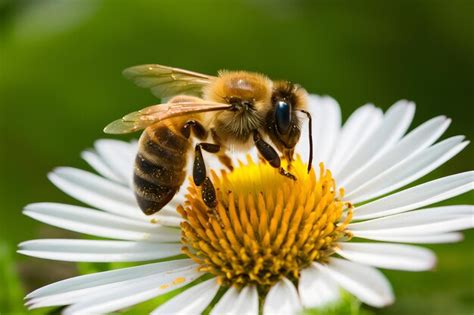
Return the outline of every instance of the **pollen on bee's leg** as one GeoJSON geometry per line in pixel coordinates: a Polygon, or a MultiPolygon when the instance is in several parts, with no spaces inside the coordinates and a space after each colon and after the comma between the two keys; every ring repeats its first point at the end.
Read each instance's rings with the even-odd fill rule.
{"type": "Polygon", "coordinates": [[[207,176],[202,184],[201,191],[201,195],[204,202],[209,208],[213,208],[217,206],[217,201],[216,192],[214,186],[209,177],[208,178],[207,176]]]}
{"type": "Polygon", "coordinates": [[[298,157],[293,164],[293,169],[297,182],[281,175],[279,171],[266,163],[256,163],[248,156],[246,163],[241,162],[232,172],[222,171],[218,174],[211,170],[211,177],[216,189],[216,207],[209,208],[200,197],[199,188],[191,182],[185,205],[178,207],[177,211],[183,217],[182,230],[183,253],[200,265],[200,270],[214,274],[223,285],[240,287],[250,284],[256,285],[259,291],[264,292],[283,277],[296,281],[299,277],[301,270],[315,261],[325,263],[333,253],[338,241],[351,236],[346,229],[352,217],[352,208],[350,204],[341,200],[344,193],[342,189],[336,189],[336,184],[330,172],[321,163],[318,178],[313,168],[308,174],[306,166],[298,157]]]}

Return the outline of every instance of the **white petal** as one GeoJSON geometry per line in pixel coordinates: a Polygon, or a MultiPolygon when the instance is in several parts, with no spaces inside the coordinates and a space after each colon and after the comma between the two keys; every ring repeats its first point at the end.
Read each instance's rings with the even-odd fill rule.
{"type": "Polygon", "coordinates": [[[332,155],[329,160],[330,169],[336,179],[337,178],[339,171],[349,162],[353,155],[359,148],[366,138],[371,135],[373,131],[377,129],[383,117],[383,113],[379,108],[375,108],[372,104],[367,104],[354,111],[342,128],[341,134],[336,144],[332,155]]]}
{"type": "MultiPolygon", "coordinates": [[[[225,307],[222,305],[218,308],[213,309],[212,314],[220,314],[253,315],[257,315],[259,311],[259,304],[258,293],[256,287],[252,285],[248,285],[241,290],[238,294],[237,299],[233,303],[228,305],[225,307]],[[218,312],[220,307],[222,310],[222,312],[218,312]]],[[[231,293],[231,297],[235,297],[235,293],[231,293]]]]}
{"type": "Polygon", "coordinates": [[[239,298],[237,302],[234,306],[235,308],[236,314],[249,315],[259,315],[259,299],[257,290],[255,286],[252,285],[248,285],[242,289],[239,295],[239,298]]]}
{"type": "Polygon", "coordinates": [[[433,252],[424,248],[414,246],[397,244],[369,243],[352,243],[339,243],[336,252],[343,257],[351,261],[376,267],[391,269],[413,271],[420,271],[429,270],[433,268],[436,262],[436,258],[433,252]]]}
{"type": "Polygon", "coordinates": [[[180,239],[180,231],[176,229],[165,227],[150,223],[131,219],[87,208],[69,205],[52,203],[38,203],[29,205],[24,209],[24,214],[37,220],[55,226],[73,231],[102,237],[126,240],[142,240],[162,242],[178,242],[180,239]]]}
{"type": "Polygon", "coordinates": [[[445,177],[422,184],[396,193],[369,203],[363,205],[354,209],[353,219],[358,220],[376,218],[408,211],[451,198],[471,190],[474,188],[474,171],[471,171],[445,177]]]}
{"type": "Polygon", "coordinates": [[[474,206],[470,205],[456,205],[419,210],[362,222],[350,224],[347,229],[361,237],[373,235],[425,235],[436,234],[455,231],[466,229],[474,227],[474,206]]]}
{"type": "Polygon", "coordinates": [[[195,314],[198,315],[202,313],[210,303],[216,294],[219,288],[219,286],[215,278],[212,278],[196,285],[195,285],[162,304],[150,314],[154,315],[164,314],[189,315],[195,314]]]}
{"type": "Polygon", "coordinates": [[[315,158],[314,164],[316,165],[321,161],[326,162],[329,158],[340,131],[341,117],[339,104],[332,98],[328,96],[324,96],[310,95],[308,107],[313,119],[313,140],[316,145],[315,158]]]}
{"type": "Polygon", "coordinates": [[[328,265],[315,264],[316,267],[327,274],[340,284],[339,285],[358,298],[358,299],[367,304],[376,307],[384,307],[394,302],[394,296],[390,284],[381,272],[374,268],[345,260],[336,258],[330,258],[328,265]]]}
{"type": "Polygon", "coordinates": [[[198,266],[190,259],[184,259],[172,261],[162,262],[102,272],[79,276],[54,283],[38,289],[25,296],[28,300],[27,304],[32,308],[59,305],[65,305],[75,303],[85,296],[90,296],[104,291],[113,287],[123,286],[127,281],[140,279],[152,275],[188,266],[198,266]]]}
{"type": "Polygon", "coordinates": [[[181,287],[197,279],[202,273],[198,272],[194,266],[163,273],[153,275],[130,282],[123,286],[109,289],[108,290],[88,297],[83,299],[79,302],[64,309],[63,315],[82,314],[88,314],[107,313],[112,312],[137,304],[181,287]]]}
{"type": "Polygon", "coordinates": [[[268,293],[265,299],[263,310],[263,315],[274,314],[282,314],[280,315],[294,314],[298,313],[302,308],[302,306],[296,289],[292,283],[288,279],[284,278],[273,286],[268,293]]]}
{"type": "Polygon", "coordinates": [[[439,234],[417,235],[386,235],[364,236],[366,237],[359,236],[357,237],[373,240],[402,243],[409,243],[428,244],[451,243],[458,242],[463,239],[463,235],[460,233],[445,233],[443,234],[439,234]]]}
{"type": "Polygon", "coordinates": [[[422,177],[438,167],[450,159],[464,149],[469,142],[461,142],[464,137],[460,136],[447,139],[431,147],[421,151],[409,158],[376,176],[363,185],[357,188],[352,192],[349,193],[344,197],[356,203],[371,199],[395,190],[408,184],[422,177]]]}
{"type": "Polygon", "coordinates": [[[116,174],[114,172],[102,159],[95,151],[84,151],[81,153],[81,157],[102,176],[109,179],[120,183],[124,183],[122,179],[116,174]]]}
{"type": "Polygon", "coordinates": [[[211,311],[211,315],[215,314],[224,315],[229,315],[233,314],[238,315],[258,315],[259,302],[258,299],[258,293],[256,287],[252,285],[243,288],[240,292],[236,289],[232,287],[228,290],[211,311]]]}
{"type": "Polygon", "coordinates": [[[300,275],[298,290],[302,303],[305,308],[318,308],[323,307],[336,301],[340,298],[340,290],[339,288],[332,278],[330,278],[315,267],[311,266],[301,271],[301,277],[300,275]]]}
{"type": "MultiPolygon", "coordinates": [[[[452,121],[443,116],[439,116],[429,120],[412,131],[393,147],[380,156],[372,163],[358,170],[349,177],[347,178],[345,183],[338,183],[343,185],[346,191],[351,193],[369,181],[388,169],[396,165],[431,145],[442,135],[452,121]]],[[[357,133],[354,137],[358,136],[357,133]]]]}
{"type": "Polygon", "coordinates": [[[210,315],[214,315],[235,314],[233,313],[234,309],[233,306],[237,303],[239,296],[239,292],[236,288],[232,287],[225,292],[225,293],[213,308],[210,313],[210,315]]]}
{"type": "Polygon", "coordinates": [[[55,239],[42,239],[27,241],[20,244],[18,252],[22,254],[40,258],[67,261],[108,262],[122,262],[143,261],[164,258],[180,254],[181,243],[154,243],[125,241],[91,240],[55,239]]]}
{"type": "Polygon", "coordinates": [[[136,153],[132,149],[133,147],[128,143],[121,141],[109,139],[103,139],[95,141],[95,147],[97,151],[110,168],[114,171],[115,174],[121,178],[122,182],[129,184],[131,182],[133,171],[134,161],[136,153]]]}
{"type": "Polygon", "coordinates": [[[421,224],[418,226],[411,226],[408,228],[398,228],[386,230],[372,230],[358,231],[352,232],[355,236],[364,238],[382,236],[392,236],[415,235],[430,235],[463,230],[473,228],[474,224],[473,217],[471,216],[469,217],[462,217],[454,219],[440,220],[438,222],[425,224],[421,224]]]}
{"type": "Polygon", "coordinates": [[[349,177],[359,169],[371,164],[379,156],[388,150],[399,141],[408,128],[413,118],[415,109],[414,103],[402,100],[398,102],[389,108],[379,126],[364,142],[354,154],[350,161],[339,173],[337,177],[338,182],[342,186],[349,177]]]}
{"type": "Polygon", "coordinates": [[[132,139],[129,143],[131,150],[131,151],[134,155],[138,150],[138,140],[136,139],[132,139]]]}
{"type": "Polygon", "coordinates": [[[56,186],[71,196],[91,206],[120,215],[135,218],[139,218],[146,220],[145,216],[138,207],[134,196],[132,190],[119,184],[106,179],[94,174],[82,170],[66,167],[62,167],[54,170],[48,177],[56,186]]]}

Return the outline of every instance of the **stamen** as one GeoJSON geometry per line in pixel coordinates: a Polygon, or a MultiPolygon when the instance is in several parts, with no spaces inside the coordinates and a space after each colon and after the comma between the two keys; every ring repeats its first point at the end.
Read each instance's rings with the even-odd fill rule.
{"type": "Polygon", "coordinates": [[[214,274],[223,285],[240,287],[250,284],[254,284],[264,291],[283,277],[296,281],[299,277],[301,270],[315,261],[325,263],[334,252],[337,241],[351,237],[346,228],[352,217],[352,205],[341,200],[344,193],[343,189],[338,190],[330,172],[321,163],[318,177],[313,168],[308,174],[306,167],[298,156],[293,165],[297,181],[281,176],[278,171],[265,163],[255,163],[249,156],[246,165],[242,163],[231,172],[222,171],[220,175],[212,172],[211,177],[216,189],[218,203],[216,208],[210,209],[203,203],[198,187],[191,184],[185,205],[178,207],[178,211],[185,220],[182,224],[182,232],[183,252],[200,265],[200,270],[214,274]]]}

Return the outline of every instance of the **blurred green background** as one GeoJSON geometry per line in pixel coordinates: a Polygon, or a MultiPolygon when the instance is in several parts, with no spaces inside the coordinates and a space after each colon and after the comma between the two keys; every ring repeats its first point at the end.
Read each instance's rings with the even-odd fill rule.
{"type": "MultiPolygon", "coordinates": [[[[24,293],[47,283],[78,273],[76,265],[22,257],[15,254],[16,244],[21,241],[41,237],[78,237],[74,234],[42,225],[22,215],[22,207],[31,202],[48,201],[78,203],[63,194],[47,181],[46,175],[54,166],[67,165],[88,169],[78,154],[103,135],[102,127],[123,114],[157,102],[149,92],[135,87],[121,76],[122,69],[135,64],[159,63],[211,74],[222,68],[260,71],[274,78],[285,78],[301,84],[313,93],[331,95],[339,101],[345,118],[358,106],[370,101],[384,109],[402,97],[418,103],[414,126],[434,116],[443,114],[452,118],[453,122],[446,136],[461,134],[473,139],[474,69],[474,1],[325,1],[295,0],[291,1],[253,0],[230,1],[214,0],[174,1],[14,0],[0,0],[0,166],[1,207],[0,216],[0,312],[24,312],[21,301],[24,293]]],[[[396,304],[383,310],[369,310],[377,314],[472,314],[474,310],[474,231],[468,231],[464,243],[432,246],[440,256],[437,271],[421,273],[387,272],[397,296],[396,304]]],[[[423,180],[473,169],[473,145],[423,180]]],[[[450,203],[473,203],[473,193],[453,199],[450,203]]]]}

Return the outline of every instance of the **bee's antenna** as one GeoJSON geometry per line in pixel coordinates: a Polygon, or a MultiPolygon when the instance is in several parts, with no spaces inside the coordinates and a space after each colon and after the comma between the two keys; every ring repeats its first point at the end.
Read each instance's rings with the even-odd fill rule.
{"type": "Polygon", "coordinates": [[[302,110],[298,110],[303,113],[308,117],[309,135],[308,137],[309,141],[309,147],[310,149],[309,153],[308,170],[307,168],[308,174],[310,171],[312,166],[313,154],[313,145],[312,126],[312,119],[311,115],[308,111],[302,110]]]}

